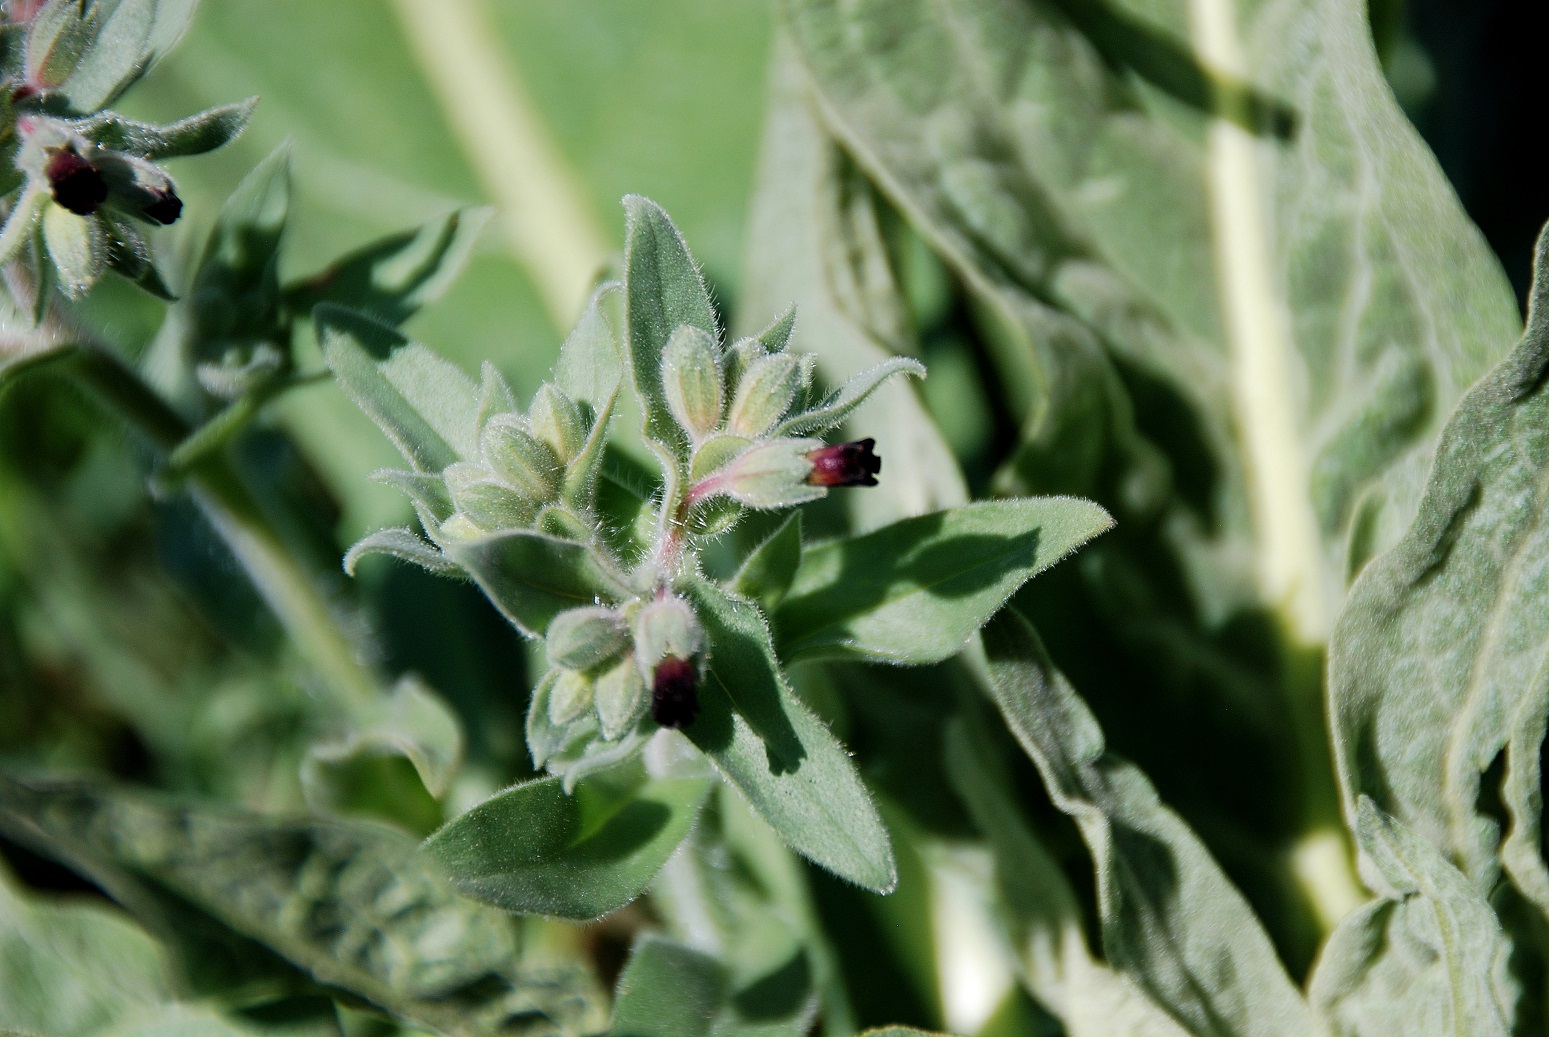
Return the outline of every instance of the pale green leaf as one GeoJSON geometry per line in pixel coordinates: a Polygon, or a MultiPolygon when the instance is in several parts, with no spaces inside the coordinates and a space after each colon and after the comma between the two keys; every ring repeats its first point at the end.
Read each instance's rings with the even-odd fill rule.
{"type": "Polygon", "coordinates": [[[427,840],[423,849],[443,865],[454,887],[465,896],[511,911],[591,920],[622,907],[641,894],[688,833],[711,786],[705,779],[661,779],[622,794],[583,781],[567,794],[558,776],[525,783],[494,795],[448,823],[427,840]]]}
{"type": "Polygon", "coordinates": [[[729,979],[723,966],[713,957],[661,938],[648,936],[637,943],[618,982],[610,1037],[709,1037],[726,996],[729,979]]]}
{"type": "Polygon", "coordinates": [[[196,925],[207,941],[199,953],[255,953],[256,944],[326,987],[348,992],[403,1021],[455,1037],[512,1037],[592,1032],[597,1028],[597,1003],[589,981],[579,969],[528,963],[507,916],[458,897],[438,871],[427,868],[412,839],[380,825],[313,818],[267,818],[226,808],[190,806],[86,783],[0,781],[0,823],[9,835],[82,871],[156,932],[175,944],[193,937],[196,925]]]}
{"type": "Polygon", "coordinates": [[[851,377],[829,396],[808,409],[781,424],[775,433],[781,435],[806,435],[830,429],[842,423],[868,398],[889,379],[895,375],[908,374],[924,378],[925,367],[913,358],[895,357],[851,377]]]}
{"type": "MultiPolygon", "coordinates": [[[[1376,548],[1390,545],[1412,516],[1436,434],[1455,400],[1509,342],[1517,324],[1510,289],[1492,255],[1384,83],[1361,4],[1324,0],[1274,4],[1174,0],[1093,7],[1040,0],[902,0],[886,3],[786,0],[781,7],[828,124],[859,163],[1010,332],[1006,366],[1025,372],[1028,454],[1009,475],[1010,488],[1047,487],[1055,475],[1079,477],[1068,493],[1117,464],[1141,474],[1158,461],[1132,430],[1133,411],[1115,359],[1156,380],[1199,423],[1202,442],[1230,493],[1256,509],[1227,512],[1215,539],[1240,541],[1247,570],[1305,638],[1326,638],[1347,575],[1363,559],[1345,547],[1361,503],[1376,548]]],[[[1217,578],[1219,547],[1199,591],[1220,600],[1232,584],[1217,578]]],[[[1173,448],[1179,470],[1202,463],[1173,448]]],[[[1203,560],[1211,544],[1183,545],[1203,560]]]]}
{"type": "Polygon", "coordinates": [[[155,161],[202,154],[221,148],[238,137],[246,127],[257,107],[258,98],[254,97],[240,102],[214,107],[170,124],[160,125],[136,121],[112,112],[103,112],[81,122],[75,127],[81,134],[104,148],[136,155],[155,161]]]}
{"type": "Polygon", "coordinates": [[[861,536],[839,539],[809,548],[773,618],[782,657],[853,657],[900,664],[937,662],[958,652],[972,635],[1022,584],[1113,524],[1107,512],[1093,503],[1069,497],[975,502],[948,511],[902,520],[861,536]]]}
{"type": "Polygon", "coordinates": [[[49,192],[42,186],[29,182],[21,194],[12,202],[0,234],[0,266],[7,264],[17,257],[32,238],[32,233],[36,226],[38,216],[50,202],[49,192]]]}
{"type": "Polygon", "coordinates": [[[1549,880],[1537,842],[1542,810],[1537,776],[1549,696],[1549,489],[1544,482],[1549,462],[1549,238],[1543,238],[1528,327],[1517,349],[1467,395],[1443,432],[1433,472],[1415,524],[1393,550],[1367,565],[1338,624],[1330,651],[1330,685],[1335,753],[1350,817],[1363,794],[1457,864],[1482,893],[1494,889],[1504,860],[1509,880],[1543,912],[1549,913],[1549,880]],[[1501,825],[1481,801],[1502,792],[1513,829],[1508,850],[1503,852],[1501,825]],[[1507,779],[1501,788],[1486,788],[1483,777],[1504,753],[1507,779]]]}
{"type": "Polygon", "coordinates": [[[707,633],[710,649],[709,670],[699,689],[701,713],[685,732],[792,849],[841,877],[876,892],[891,892],[897,878],[889,837],[866,788],[845,750],[818,718],[796,698],[781,675],[766,626],[757,607],[698,580],[685,588],[707,633]]]}
{"type": "Polygon", "coordinates": [[[528,530],[507,530],[483,538],[443,543],[445,553],[470,575],[501,612],[520,631],[528,637],[541,637],[555,615],[571,608],[598,603],[625,600],[633,595],[621,578],[594,547],[528,530]]]}
{"type": "Polygon", "coordinates": [[[683,435],[668,410],[661,380],[661,357],[669,337],[680,324],[698,328],[717,341],[720,335],[714,309],[703,279],[679,231],[660,207],[639,195],[625,197],[626,218],[625,272],[624,276],[626,355],[629,370],[644,410],[647,436],[670,449],[683,445],[683,435]]]}
{"type": "Polygon", "coordinates": [[[435,798],[445,794],[462,760],[465,740],[461,722],[452,708],[418,677],[410,673],[400,678],[389,693],[351,710],[343,722],[344,734],[312,745],[303,764],[302,779],[310,800],[323,808],[336,807],[345,800],[331,782],[331,770],[365,758],[400,755],[410,761],[428,792],[435,798]]]}
{"type": "Polygon", "coordinates": [[[408,528],[401,527],[375,531],[355,543],[345,554],[342,564],[345,572],[353,576],[361,559],[370,555],[387,555],[416,565],[428,571],[444,576],[459,577],[463,575],[462,569],[447,559],[439,549],[408,528]]]}
{"type": "Polygon", "coordinates": [[[76,298],[84,294],[98,282],[107,264],[108,245],[103,226],[96,218],[79,216],[54,203],[44,206],[42,224],[43,238],[57,275],[60,289],[70,298],[76,298]]]}
{"type": "Polygon", "coordinates": [[[1503,1037],[1512,1032],[1516,992],[1507,972],[1511,947],[1493,910],[1473,884],[1435,848],[1362,796],[1356,807],[1355,831],[1367,865],[1364,874],[1382,899],[1353,911],[1328,939],[1310,983],[1309,997],[1335,1037],[1377,1037],[1398,1033],[1420,1037],[1503,1037]]]}
{"type": "Polygon", "coordinates": [[[618,336],[609,317],[609,310],[619,299],[623,288],[616,282],[608,282],[597,289],[580,319],[563,344],[555,370],[555,384],[572,399],[590,406],[595,415],[602,413],[618,391],[623,379],[623,363],[618,336]]]}
{"type": "Polygon", "coordinates": [[[1076,821],[1095,861],[1104,957],[1110,965],[1130,978],[1190,1033],[1223,1037],[1298,1037],[1315,1032],[1308,1008],[1287,975],[1258,919],[1192,830],[1159,799],[1153,786],[1139,769],[1108,752],[1095,717],[1048,658],[1035,631],[1015,610],[1007,609],[984,629],[991,691],[1005,721],[1037,767],[1054,804],[1076,821]]]}

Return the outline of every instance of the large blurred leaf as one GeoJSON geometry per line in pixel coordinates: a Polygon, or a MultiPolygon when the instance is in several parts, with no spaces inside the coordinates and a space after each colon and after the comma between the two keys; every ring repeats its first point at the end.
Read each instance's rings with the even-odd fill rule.
{"type": "MultiPolygon", "coordinates": [[[[1254,6],[1227,0],[1071,4],[1042,0],[909,0],[881,3],[787,0],[781,6],[831,125],[858,160],[980,295],[1027,338],[1044,415],[1029,429],[1038,441],[1084,409],[1125,420],[1106,356],[1136,365],[1198,411],[1215,462],[1253,511],[1257,579],[1303,637],[1325,637],[1344,580],[1347,536],[1356,518],[1376,545],[1390,544],[1412,513],[1435,435],[1451,404],[1514,334],[1515,313],[1507,283],[1382,80],[1359,4],[1330,0],[1254,6]]],[[[1123,431],[1071,426],[1075,453],[1051,463],[1080,463],[1081,445],[1108,435],[1122,455],[1123,431]]],[[[1240,530],[1248,513],[1236,508],[1228,517],[1240,530]]]]}
{"type": "Polygon", "coordinates": [[[1285,971],[1259,921],[1192,830],[1160,801],[1143,772],[1108,752],[1096,720],[1059,671],[1051,665],[1034,630],[1015,610],[1005,610],[984,629],[991,689],[1002,716],[1037,767],[1056,806],[1077,821],[1095,861],[1104,955],[1113,968],[1127,975],[1191,1033],[1224,1037],[1290,1037],[1314,1032],[1309,1011],[1285,971]]]}
{"type": "Polygon", "coordinates": [[[209,939],[224,930],[234,953],[249,954],[237,944],[259,945],[327,987],[342,989],[405,1021],[452,1035],[575,1034],[596,1019],[588,983],[576,970],[536,968],[525,964],[507,917],[459,898],[436,871],[426,869],[411,838],[377,825],[313,819],[273,819],[231,811],[182,806],[85,783],[21,782],[0,778],[0,825],[12,836],[79,869],[175,946],[193,934],[184,928],[192,920],[209,939]]]}
{"type": "Polygon", "coordinates": [[[1537,275],[1528,326],[1519,347],[1467,395],[1443,433],[1430,482],[1414,526],[1393,550],[1372,563],[1355,585],[1331,646],[1330,675],[1335,747],[1350,817],[1363,794],[1457,864],[1483,894],[1493,890],[1503,863],[1511,883],[1543,912],[1549,913],[1549,874],[1541,854],[1541,757],[1549,692],[1544,666],[1549,645],[1549,488],[1544,481],[1549,461],[1549,243],[1540,239],[1537,275]],[[1503,843],[1502,822],[1486,805],[1500,795],[1512,826],[1503,843]],[[1504,755],[1505,779],[1481,779],[1504,755]]]}
{"type": "Polygon", "coordinates": [[[905,519],[861,536],[838,539],[807,549],[774,618],[781,655],[790,660],[803,656],[857,657],[874,661],[909,664],[936,662],[955,654],[1019,586],[1113,524],[1105,510],[1090,502],[1068,497],[971,503],[943,512],[905,519]]]}
{"type": "Polygon", "coordinates": [[[454,886],[464,895],[512,911],[585,919],[597,918],[627,904],[643,891],[692,826],[711,784],[703,779],[659,779],[622,795],[582,781],[572,794],[565,792],[558,776],[522,784],[489,798],[447,824],[427,841],[425,850],[444,865],[454,886]]]}
{"type": "Polygon", "coordinates": [[[1309,997],[1336,1037],[1374,1037],[1394,1033],[1430,1037],[1502,1037],[1511,1032],[1517,991],[1507,976],[1511,948],[1490,905],[1465,877],[1428,843],[1362,796],[1356,808],[1356,836],[1369,864],[1367,879],[1382,898],[1351,913],[1329,938],[1310,983],[1309,997]]]}
{"type": "Polygon", "coordinates": [[[880,893],[891,892],[897,877],[888,835],[861,779],[844,748],[788,687],[775,658],[768,629],[756,607],[707,583],[695,582],[687,590],[707,633],[711,654],[707,676],[699,689],[701,714],[685,732],[793,849],[845,879],[880,893]]]}

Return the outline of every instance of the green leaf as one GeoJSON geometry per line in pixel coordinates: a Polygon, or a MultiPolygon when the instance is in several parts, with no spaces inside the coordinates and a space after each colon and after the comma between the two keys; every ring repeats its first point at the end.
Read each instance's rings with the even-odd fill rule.
{"type": "Polygon", "coordinates": [[[412,839],[380,825],[309,818],[269,818],[227,809],[182,805],[87,783],[21,782],[0,778],[0,823],[11,836],[78,869],[176,947],[196,922],[207,935],[225,934],[225,942],[200,945],[203,957],[244,940],[249,948],[260,945],[323,985],[372,1004],[403,1022],[457,1037],[502,1037],[596,1030],[597,1001],[582,970],[528,963],[507,916],[464,900],[420,856],[412,839]]]}
{"type": "Polygon", "coordinates": [[[732,589],[738,595],[758,603],[766,613],[774,609],[789,590],[802,559],[802,523],[800,511],[793,511],[770,536],[746,558],[734,579],[732,589]]]}
{"type": "Polygon", "coordinates": [[[441,220],[431,222],[418,230],[392,235],[331,263],[325,270],[285,289],[286,304],[295,312],[310,313],[318,304],[331,303],[362,312],[377,320],[395,327],[444,294],[465,266],[475,243],[491,216],[490,208],[456,209],[441,220]]]}
{"type": "Polygon", "coordinates": [[[709,1037],[727,994],[729,979],[725,969],[715,958],[659,937],[647,936],[637,942],[617,985],[610,1037],[709,1037]]]}
{"type": "Polygon", "coordinates": [[[624,197],[626,215],[625,275],[624,282],[628,366],[645,414],[647,437],[673,450],[684,446],[684,436],[668,410],[661,379],[661,357],[671,333],[682,324],[698,328],[718,342],[719,331],[710,295],[683,238],[664,211],[653,202],[636,194],[624,197]]]}
{"type": "Polygon", "coordinates": [[[103,148],[137,155],[153,161],[204,154],[222,148],[242,134],[257,108],[258,98],[253,97],[241,102],[213,107],[170,124],[159,125],[132,120],[113,112],[101,112],[77,124],[77,131],[103,148]]]}
{"type": "Polygon", "coordinates": [[[365,536],[355,543],[346,553],[343,560],[343,568],[347,574],[354,576],[360,560],[369,555],[387,555],[416,565],[438,575],[461,578],[464,574],[460,566],[448,560],[440,550],[409,528],[400,527],[379,530],[365,536]]]}
{"type": "Polygon", "coordinates": [[[37,223],[38,216],[51,201],[47,188],[29,182],[21,195],[12,203],[0,233],[0,267],[19,257],[22,249],[32,240],[32,233],[37,223]]]}
{"type": "Polygon", "coordinates": [[[1441,436],[1433,472],[1414,525],[1394,549],[1369,564],[1353,589],[1330,648],[1329,676],[1335,752],[1350,817],[1363,794],[1457,864],[1482,893],[1494,889],[1503,863],[1510,883],[1549,915],[1549,878],[1538,846],[1541,817],[1538,771],[1549,692],[1542,666],[1549,639],[1549,589],[1542,574],[1549,559],[1549,485],[1549,394],[1543,382],[1549,367],[1549,237],[1540,238],[1537,275],[1527,328],[1518,347],[1466,396],[1441,436]],[[1514,829],[1503,846],[1500,824],[1485,805],[1500,792],[1514,829]],[[1482,776],[1504,755],[1506,780],[1500,787],[1486,787],[1482,776]]]}
{"type": "Polygon", "coordinates": [[[55,89],[68,78],[100,35],[105,4],[86,5],[66,2],[45,3],[28,25],[25,53],[25,81],[49,89],[55,89]]]}
{"type": "Polygon", "coordinates": [[[1004,776],[996,775],[961,719],[950,726],[944,746],[945,765],[953,786],[993,853],[997,916],[1002,920],[1017,960],[1022,984],[1052,1014],[1058,1017],[1071,1037],[1186,1037],[1186,1031],[1126,976],[1117,973],[1092,957],[1086,941],[1084,916],[1075,893],[1059,863],[1020,815],[1004,776]]]}
{"type": "Polygon", "coordinates": [[[575,327],[563,343],[555,369],[555,384],[572,399],[589,406],[594,414],[601,414],[615,397],[623,379],[623,363],[617,333],[608,316],[609,307],[620,298],[623,288],[616,282],[607,282],[597,289],[575,327]]]}
{"type": "Polygon", "coordinates": [[[1329,938],[1308,987],[1310,999],[1333,1033],[1345,1037],[1369,1037],[1397,1033],[1443,1037],[1503,1037],[1513,1031],[1517,990],[1508,975],[1511,947],[1492,909],[1472,883],[1433,846],[1361,795],[1356,808],[1356,837],[1371,868],[1365,874],[1382,899],[1352,911],[1329,938]]]}
{"type": "MultiPolygon", "coordinates": [[[[1080,476],[1064,492],[1090,493],[1084,482],[1119,464],[1140,474],[1159,460],[1133,429],[1134,407],[1114,362],[1141,370],[1200,423],[1202,443],[1231,499],[1250,502],[1213,536],[1186,546],[1202,599],[1223,597],[1219,540],[1235,541],[1263,600],[1282,605],[1296,633],[1314,643],[1326,638],[1347,576],[1363,560],[1346,549],[1359,510],[1368,515],[1378,550],[1392,544],[1412,515],[1435,438],[1453,403],[1515,335],[1516,313],[1500,268],[1386,86],[1361,4],[1308,0],[1282,6],[1174,0],[1117,7],[1014,0],[903,0],[899,3],[787,0],[780,6],[830,129],[1010,333],[1005,361],[1027,373],[1028,456],[1007,478],[1011,489],[1049,488],[1051,472],[1080,476]]],[[[1181,475],[1202,465],[1176,444],[1170,459],[1181,475]]]]}
{"type": "Polygon", "coordinates": [[[449,705],[416,675],[401,676],[390,693],[351,711],[342,724],[345,733],[335,739],[322,741],[311,747],[303,764],[302,780],[311,801],[319,806],[337,808],[343,801],[330,778],[330,770],[368,757],[401,756],[409,760],[430,795],[439,798],[445,794],[462,761],[465,740],[461,723],[449,705]]]}
{"type": "Polygon", "coordinates": [[[192,317],[190,331],[194,337],[189,352],[217,360],[229,341],[277,339],[280,329],[278,268],[280,248],[292,194],[291,153],[289,143],[280,145],[246,175],[223,204],[198,265],[188,301],[192,317]]]}
{"type": "Polygon", "coordinates": [[[815,406],[782,423],[775,433],[779,435],[807,435],[832,428],[844,422],[858,407],[890,378],[901,373],[924,378],[925,367],[913,358],[895,357],[851,377],[838,389],[815,406]]]}
{"type": "Polygon", "coordinates": [[[10,1027],[62,1035],[93,1034],[116,1021],[163,1004],[172,998],[166,967],[155,941],[117,910],[85,897],[51,898],[24,895],[0,865],[0,1033],[10,1027]]]}
{"type": "Polygon", "coordinates": [[[567,795],[558,776],[521,784],[492,796],[447,824],[428,839],[423,849],[444,866],[454,887],[465,896],[511,911],[589,920],[619,909],[641,894],[688,833],[711,786],[705,779],[666,779],[653,781],[622,795],[601,785],[583,782],[567,795]]]}
{"type": "Polygon", "coordinates": [[[460,459],[478,459],[477,388],[464,373],[423,346],[413,343],[388,327],[354,312],[325,304],[314,314],[326,361],[347,395],[370,417],[419,472],[438,472],[460,459]]]}
{"type": "Polygon", "coordinates": [[[951,510],[899,521],[873,532],[807,548],[787,594],[773,616],[782,657],[853,657],[899,664],[920,664],[939,661],[959,652],[973,633],[1026,581],[1113,525],[1105,510],[1088,501],[1055,497],[971,503],[951,510]]]}
{"type": "Polygon", "coordinates": [[[442,544],[447,556],[464,568],[502,613],[520,632],[529,637],[541,637],[552,619],[562,611],[600,601],[617,602],[633,596],[621,578],[593,547],[529,530],[508,530],[485,537],[442,544]]]}
{"type": "MultiPolygon", "coordinates": [[[[96,41],[84,54],[60,89],[78,112],[93,112],[106,106],[148,71],[183,33],[192,17],[196,0],[94,0],[90,18],[99,22],[100,28],[96,41]]],[[[51,6],[68,6],[61,2],[51,6]]]]}
{"type": "Polygon", "coordinates": [[[1261,1037],[1303,1035],[1315,1032],[1309,1011],[1285,971],[1258,919],[1192,830],[1158,799],[1155,789],[1138,768],[1108,752],[1095,717],[1048,658],[1034,629],[1013,609],[1005,610],[984,629],[992,696],[1005,721],[1037,767],[1054,805],[1075,820],[1095,861],[1104,955],[1111,967],[1127,975],[1190,1033],[1261,1037]]]}
{"type": "Polygon", "coordinates": [[[708,672],[699,690],[701,713],[685,732],[792,849],[845,879],[879,893],[890,892],[896,882],[896,869],[887,832],[849,755],[818,718],[796,698],[781,675],[766,625],[756,607],[706,583],[696,581],[685,588],[707,633],[710,650],[708,672]]]}

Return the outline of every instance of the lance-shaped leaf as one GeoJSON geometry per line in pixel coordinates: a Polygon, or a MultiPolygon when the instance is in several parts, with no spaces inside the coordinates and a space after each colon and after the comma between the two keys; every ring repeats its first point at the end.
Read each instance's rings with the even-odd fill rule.
{"type": "Polygon", "coordinates": [[[896,882],[896,868],[887,832],[851,759],[830,731],[795,696],[781,674],[766,625],[756,606],[697,580],[686,588],[709,641],[709,666],[698,690],[701,714],[684,732],[740,791],[756,812],[797,852],[843,878],[876,892],[889,893],[896,882]]]}
{"type": "Polygon", "coordinates": [[[348,800],[332,779],[334,769],[362,759],[396,755],[408,759],[429,793],[436,798],[445,794],[462,760],[465,741],[461,723],[451,707],[417,676],[410,674],[399,679],[390,693],[351,710],[342,724],[344,734],[311,747],[303,763],[302,780],[310,801],[320,807],[336,809],[348,800]]]}
{"type": "Polygon", "coordinates": [[[1075,6],[1051,0],[906,0],[896,3],[786,0],[781,7],[830,125],[854,157],[1020,339],[1014,349],[1031,374],[1030,439],[1054,435],[1035,478],[1062,464],[1142,459],[1121,429],[1129,408],[1109,357],[1137,366],[1201,419],[1205,446],[1226,482],[1255,509],[1229,516],[1261,583],[1303,637],[1325,639],[1347,574],[1364,556],[1345,557],[1348,535],[1358,518],[1378,550],[1392,543],[1412,515],[1436,433],[1453,403],[1513,337],[1516,321],[1509,285],[1385,83],[1361,5],[1332,0],[1256,5],[1217,0],[1075,6]]]}
{"type": "Polygon", "coordinates": [[[603,601],[612,603],[633,596],[621,578],[593,547],[530,530],[510,530],[468,541],[449,541],[442,546],[448,557],[464,568],[508,620],[527,637],[541,637],[552,619],[562,611],[603,601]]]}
{"type": "Polygon", "coordinates": [[[460,577],[464,575],[462,569],[450,560],[435,546],[410,529],[400,527],[379,530],[365,536],[355,543],[346,553],[343,560],[343,567],[346,573],[353,576],[361,559],[370,555],[387,555],[416,565],[439,576],[460,577]]]}
{"type": "MultiPolygon", "coordinates": [[[[218,352],[231,340],[274,338],[278,330],[280,295],[278,276],[279,251],[288,214],[291,194],[290,147],[286,144],[277,148],[245,176],[222,206],[197,268],[189,298],[189,353],[196,355],[218,352]]],[[[207,358],[219,360],[219,354],[207,358]]]]}
{"type": "Polygon", "coordinates": [[[781,655],[788,660],[800,657],[853,657],[900,664],[925,664],[953,656],[1024,582],[1113,525],[1105,510],[1086,500],[1053,497],[975,503],[897,522],[861,536],[839,539],[806,549],[790,586],[773,615],[781,655]]]}
{"type": "Polygon", "coordinates": [[[895,357],[853,376],[826,398],[781,424],[775,433],[779,435],[807,435],[833,428],[841,424],[863,403],[890,378],[896,375],[907,374],[919,377],[925,377],[925,367],[913,358],[895,357]]]}
{"type": "Polygon", "coordinates": [[[491,216],[489,208],[459,209],[419,229],[392,235],[338,260],[319,273],[285,289],[285,302],[294,312],[308,313],[318,304],[331,303],[357,310],[395,327],[444,294],[466,265],[474,243],[491,216]]]}
{"type": "Polygon", "coordinates": [[[519,785],[494,795],[448,823],[425,842],[425,851],[442,864],[455,887],[464,895],[507,910],[580,919],[594,919],[624,906],[643,892],[689,831],[711,786],[702,778],[655,780],[623,793],[583,781],[567,794],[559,777],[548,777],[519,785]]]}
{"type": "Polygon", "coordinates": [[[614,398],[623,380],[624,362],[617,333],[609,317],[609,310],[618,302],[622,289],[618,282],[607,282],[597,289],[579,320],[562,345],[555,369],[555,384],[570,398],[589,407],[595,415],[602,413],[614,398]]]}
{"type": "Polygon", "coordinates": [[[395,331],[359,314],[333,306],[321,306],[314,315],[326,361],[346,394],[370,417],[419,472],[439,472],[460,459],[478,459],[478,388],[461,370],[423,346],[411,342],[395,331]]]}
{"type": "MultiPolygon", "coordinates": [[[[93,112],[106,106],[148,71],[180,38],[192,18],[196,0],[96,0],[87,7],[100,27],[96,37],[75,65],[60,91],[76,111],[93,112]]],[[[51,7],[81,7],[75,4],[54,3],[51,7]]]]}
{"type": "Polygon", "coordinates": [[[254,97],[240,102],[211,108],[173,123],[160,125],[141,122],[110,112],[102,112],[79,123],[76,128],[81,134],[106,149],[130,153],[155,161],[202,154],[221,148],[235,139],[243,132],[257,107],[258,98],[254,97]]]}
{"type": "Polygon", "coordinates": [[[1054,804],[1076,821],[1095,861],[1104,956],[1112,967],[1127,975],[1190,1033],[1238,1037],[1291,1037],[1315,1032],[1309,1010],[1287,975],[1258,919],[1194,832],[1158,799],[1155,789],[1138,768],[1108,752],[1095,717],[1048,658],[1035,631],[1015,609],[1007,609],[984,629],[991,691],[1005,721],[1037,767],[1054,804]]]}
{"type": "Polygon", "coordinates": [[[1309,985],[1310,999],[1335,1037],[1375,1037],[1398,1033],[1444,1037],[1502,1037],[1513,1032],[1516,994],[1507,972],[1511,947],[1493,910],[1468,879],[1434,847],[1362,796],[1356,807],[1355,833],[1368,867],[1364,874],[1382,899],[1353,910],[1328,939],[1309,985]]]}
{"type": "Polygon", "coordinates": [[[1501,854],[1512,882],[1544,912],[1549,912],[1549,879],[1537,844],[1542,810],[1537,779],[1549,683],[1549,487],[1544,481],[1549,461],[1549,243],[1542,237],[1529,324],[1518,348],[1467,395],[1443,433],[1430,482],[1414,525],[1394,549],[1370,564],[1354,587],[1330,648],[1330,679],[1335,749],[1350,817],[1363,794],[1456,862],[1484,893],[1496,884],[1501,854]],[[1502,854],[1500,825],[1480,803],[1502,792],[1513,826],[1511,846],[1502,854]],[[1507,779],[1500,788],[1483,789],[1481,778],[1504,753],[1507,779]]]}
{"type": "Polygon", "coordinates": [[[599,1024],[594,991],[580,970],[527,964],[507,916],[459,897],[419,853],[413,839],[379,825],[308,818],[270,818],[232,810],[185,805],[86,783],[0,781],[0,825],[10,837],[67,863],[99,885],[185,956],[185,968],[219,955],[267,955],[320,983],[375,1005],[403,1022],[457,1037],[499,1037],[595,1031],[599,1024]]]}
{"type": "Polygon", "coordinates": [[[696,327],[718,341],[719,331],[711,298],[697,267],[679,231],[660,207],[644,197],[633,195],[625,197],[626,231],[624,286],[628,366],[644,410],[647,435],[656,442],[673,449],[684,446],[684,437],[668,409],[661,379],[662,353],[672,332],[681,324],[696,327]]]}

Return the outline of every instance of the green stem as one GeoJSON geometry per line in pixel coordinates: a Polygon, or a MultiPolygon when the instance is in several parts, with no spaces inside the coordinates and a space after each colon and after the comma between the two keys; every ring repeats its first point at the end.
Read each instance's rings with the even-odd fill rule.
{"type": "MultiPolygon", "coordinates": [[[[378,686],[374,676],[358,657],[350,640],[340,628],[333,609],[311,575],[298,565],[256,500],[223,456],[211,453],[190,466],[183,476],[195,502],[238,560],[303,656],[318,670],[334,693],[348,705],[364,705],[378,696],[378,686]]],[[[90,343],[77,347],[75,367],[82,381],[102,403],[115,412],[158,450],[169,455],[191,434],[188,424],[118,358],[100,346],[90,343]]]]}

